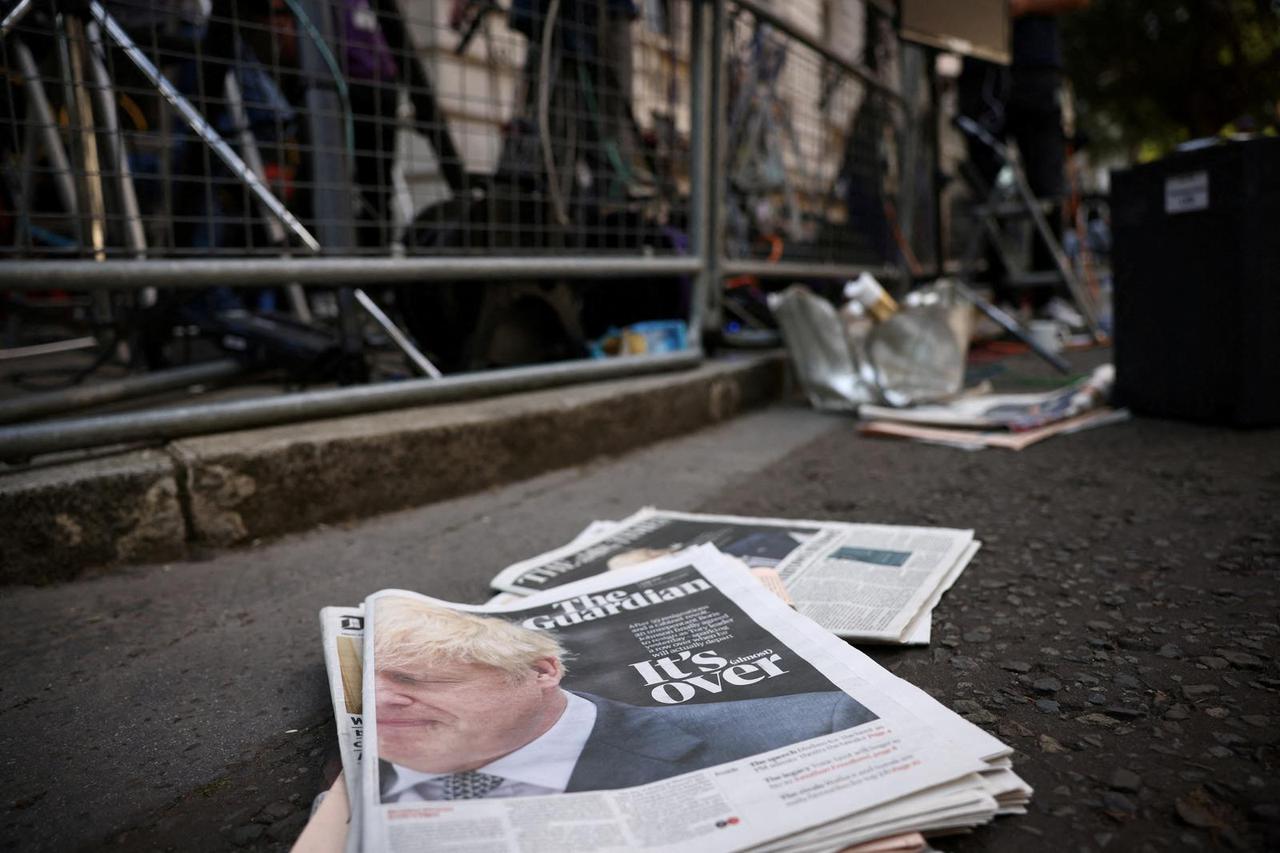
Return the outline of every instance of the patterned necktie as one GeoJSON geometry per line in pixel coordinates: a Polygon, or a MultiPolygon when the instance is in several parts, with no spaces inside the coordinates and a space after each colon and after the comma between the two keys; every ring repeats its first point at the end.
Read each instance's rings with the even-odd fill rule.
{"type": "Polygon", "coordinates": [[[443,778],[443,800],[462,800],[483,798],[503,783],[503,777],[474,771],[465,771],[451,774],[443,778]]]}

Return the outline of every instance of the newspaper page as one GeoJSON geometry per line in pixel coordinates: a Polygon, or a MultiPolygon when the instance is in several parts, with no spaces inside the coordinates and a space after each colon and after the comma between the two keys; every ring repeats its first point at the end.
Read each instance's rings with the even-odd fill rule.
{"type": "Polygon", "coordinates": [[[363,734],[362,681],[363,668],[362,663],[364,629],[363,607],[325,607],[320,613],[324,657],[337,731],[337,737],[344,777],[347,781],[347,793],[351,804],[358,801],[355,788],[358,783],[363,734]]]}
{"type": "Polygon", "coordinates": [[[800,612],[840,636],[872,642],[901,642],[915,616],[920,613],[973,541],[973,530],[876,525],[856,525],[856,529],[838,531],[830,537],[818,536],[801,545],[779,571],[800,612]]]}
{"type": "Polygon", "coordinates": [[[956,564],[944,578],[942,582],[934,591],[921,610],[902,633],[901,644],[929,646],[931,639],[932,611],[939,603],[942,597],[955,583],[981,547],[981,541],[973,540],[965,550],[956,564]]]}
{"type": "Polygon", "coordinates": [[[782,604],[736,563],[709,546],[537,594],[510,608],[458,605],[399,590],[382,591],[365,600],[364,695],[375,697],[376,713],[365,718],[366,742],[360,789],[363,849],[401,851],[588,849],[738,850],[840,822],[841,847],[917,828],[898,804],[917,798],[931,810],[939,805],[924,792],[952,783],[963,796],[965,815],[994,815],[995,802],[977,776],[1008,749],[782,604]]]}
{"type": "Polygon", "coordinates": [[[823,531],[840,527],[840,523],[799,521],[674,512],[645,508],[590,537],[580,537],[558,549],[517,563],[503,570],[490,583],[496,589],[526,595],[609,571],[623,568],[702,544],[712,544],[722,553],[739,558],[749,567],[777,568],[803,542],[823,531]]]}
{"type": "Polygon", "coordinates": [[[1070,385],[1047,392],[964,395],[946,403],[897,408],[868,404],[859,407],[858,414],[861,419],[914,425],[979,429],[1003,428],[1014,431],[1031,430],[1081,415],[1104,404],[1114,385],[1114,367],[1108,363],[1095,369],[1092,374],[1070,385]]]}
{"type": "Polygon", "coordinates": [[[1129,412],[1124,409],[1117,410],[1104,407],[1038,427],[1018,431],[940,427],[877,420],[861,421],[858,427],[859,432],[866,435],[911,439],[916,441],[967,450],[980,450],[990,447],[1018,451],[1054,436],[1070,434],[1108,425],[1129,419],[1129,412]]]}
{"type": "Polygon", "coordinates": [[[709,544],[751,566],[776,569],[796,608],[842,638],[873,642],[902,642],[910,624],[972,543],[974,531],[682,513],[644,508],[597,537],[581,540],[506,568],[490,582],[495,588],[517,594],[529,594],[702,544],[709,544]]]}
{"type": "Polygon", "coordinates": [[[364,730],[362,694],[363,680],[364,606],[352,607],[324,607],[320,613],[321,629],[325,664],[335,720],[337,739],[342,766],[349,820],[343,840],[348,853],[359,851],[359,828],[362,811],[359,793],[364,730]]]}
{"type": "MultiPolygon", "coordinates": [[[[567,548],[599,537],[616,527],[617,523],[613,521],[603,520],[593,520],[568,543],[567,548]]],[[[515,593],[503,591],[498,592],[484,603],[491,606],[512,604],[523,599],[527,593],[515,593]]]]}
{"type": "MultiPolygon", "coordinates": [[[[360,801],[356,793],[359,783],[358,766],[362,728],[360,713],[359,646],[363,636],[363,607],[344,608],[330,607],[321,611],[325,642],[325,659],[329,677],[343,765],[348,770],[343,774],[351,790],[351,824],[358,827],[360,801]]],[[[1003,765],[984,771],[983,784],[989,790],[998,792],[993,814],[1022,814],[1031,791],[1016,775],[1009,771],[1007,758],[995,758],[1003,765]]],[[[975,750],[984,754],[1005,749],[1003,745],[969,724],[960,722],[961,733],[977,740],[975,750]]],[[[907,642],[928,642],[929,618],[926,612],[913,623],[915,635],[908,638],[907,642]]],[[[979,546],[975,541],[943,585],[950,586],[979,546]]],[[[933,809],[937,828],[946,828],[956,807],[952,806],[950,811],[933,809]]],[[[978,823],[970,811],[963,811],[963,826],[978,823]]],[[[913,811],[910,826],[923,827],[922,817],[913,811]]],[[[352,833],[350,850],[358,850],[358,835],[352,833]]],[[[885,824],[882,828],[886,833],[895,830],[895,824],[885,824]]],[[[846,831],[832,825],[830,831],[838,834],[846,831]]],[[[942,589],[928,605],[931,610],[942,589]]],[[[517,601],[527,601],[524,596],[511,596],[517,601]]],[[[950,722],[956,726],[957,718],[951,718],[950,722]]]]}

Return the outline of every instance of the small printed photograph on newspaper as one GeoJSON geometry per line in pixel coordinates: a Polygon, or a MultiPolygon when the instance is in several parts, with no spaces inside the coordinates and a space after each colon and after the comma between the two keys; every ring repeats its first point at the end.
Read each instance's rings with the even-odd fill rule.
{"type": "Polygon", "coordinates": [[[627,567],[703,544],[714,545],[720,552],[739,559],[750,567],[776,568],[804,542],[833,525],[821,522],[793,522],[781,520],[676,513],[646,508],[615,524],[596,527],[598,533],[592,537],[589,529],[562,549],[523,561],[504,570],[491,581],[494,588],[520,594],[538,592],[602,573],[627,567]]]}
{"type": "Polygon", "coordinates": [[[897,801],[895,816],[911,798],[950,783],[944,801],[981,821],[998,812],[998,801],[980,774],[1006,772],[995,763],[1008,749],[785,606],[736,561],[707,546],[558,588],[505,608],[459,605],[393,589],[376,593],[365,601],[363,696],[371,698],[376,712],[364,718],[366,737],[358,794],[363,849],[418,850],[465,837],[490,841],[495,849],[544,849],[552,844],[603,849],[731,850],[805,832],[834,831],[850,844],[920,827],[871,813],[881,804],[897,801]]]}
{"type": "Polygon", "coordinates": [[[322,639],[326,669],[337,730],[339,751],[350,803],[357,802],[356,787],[358,783],[363,734],[363,708],[362,697],[364,620],[362,607],[325,607],[320,614],[322,639]]]}
{"type": "Polygon", "coordinates": [[[864,642],[907,644],[928,643],[931,610],[978,550],[972,530],[693,514],[646,508],[612,525],[598,527],[597,535],[582,535],[567,545],[505,568],[490,582],[494,588],[517,596],[530,594],[707,543],[765,576],[760,581],[774,585],[785,600],[837,636],[864,642]]]}

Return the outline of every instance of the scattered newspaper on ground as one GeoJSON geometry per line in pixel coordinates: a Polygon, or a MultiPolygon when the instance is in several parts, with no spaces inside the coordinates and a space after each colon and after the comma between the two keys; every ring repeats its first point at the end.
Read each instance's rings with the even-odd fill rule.
{"type": "Polygon", "coordinates": [[[1125,409],[1102,408],[1034,428],[1018,431],[941,427],[876,420],[860,422],[858,428],[861,434],[911,439],[916,441],[968,450],[979,450],[991,447],[1018,451],[1051,437],[1079,432],[1128,420],[1131,414],[1125,409]]]}
{"type": "Polygon", "coordinates": [[[591,535],[581,536],[568,545],[507,567],[491,581],[492,587],[516,595],[529,594],[640,563],[706,543],[756,570],[774,571],[797,609],[840,637],[864,642],[915,643],[928,642],[929,612],[976,551],[973,530],[964,530],[680,513],[646,508],[591,535]]]}
{"type": "Polygon", "coordinates": [[[1033,393],[981,393],[961,395],[945,403],[898,408],[867,404],[859,407],[859,432],[868,435],[901,438],[969,450],[991,447],[1020,450],[1056,435],[1074,433],[1128,419],[1128,412],[1105,406],[1114,385],[1114,367],[1106,363],[1095,369],[1092,374],[1070,385],[1050,391],[1033,393]]]}
{"type": "Polygon", "coordinates": [[[1042,428],[1047,425],[1070,419],[1104,406],[1114,386],[1115,369],[1109,363],[1098,367],[1087,377],[1064,387],[1045,392],[1027,393],[994,393],[961,395],[945,403],[898,408],[869,404],[859,406],[859,416],[865,420],[936,427],[995,430],[999,429],[1020,432],[1042,428]]]}
{"type": "Polygon", "coordinates": [[[901,644],[928,646],[931,640],[932,612],[939,603],[943,594],[950,590],[981,547],[981,543],[975,539],[967,547],[955,565],[945,577],[904,632],[901,644]]]}
{"type": "MultiPolygon", "coordinates": [[[[364,607],[326,607],[321,613],[325,660],[331,689],[343,769],[338,783],[343,789],[339,798],[331,791],[298,844],[304,850],[361,850],[361,806],[360,788],[364,727],[362,695],[364,624],[364,607]],[[342,838],[334,838],[335,827],[340,827],[342,838]]],[[[919,825],[920,813],[912,813],[904,800],[902,806],[912,818],[892,818],[892,810],[883,822],[866,826],[866,843],[854,843],[847,821],[836,821],[806,834],[807,842],[800,846],[795,838],[755,848],[866,851],[927,849],[920,835],[901,831],[919,825]]],[[[996,814],[1020,813],[1030,792],[1012,772],[1007,757],[989,757],[980,775],[981,785],[996,806],[996,814]]],[[[974,539],[905,630],[901,642],[928,644],[930,633],[930,612],[975,554],[980,544],[974,539]]],[[[935,830],[973,825],[974,787],[959,786],[942,807],[931,810],[935,830]]],[[[767,567],[774,562],[766,557],[751,572],[763,589],[787,603],[787,594],[775,569],[767,567]]],[[[482,608],[487,613],[530,606],[533,600],[526,595],[499,593],[482,608]]],[[[583,545],[625,525],[628,521],[593,521],[571,544],[583,545]]],[[[825,522],[778,522],[787,525],[823,526],[825,522]]],[[[732,561],[722,555],[718,558],[732,565],[732,561]]]]}
{"type": "Polygon", "coordinates": [[[707,546],[563,586],[504,607],[459,605],[397,590],[378,592],[365,601],[362,623],[358,609],[327,608],[326,657],[348,772],[353,821],[347,849],[405,851],[585,849],[602,850],[837,850],[878,841],[867,849],[920,849],[905,833],[959,830],[1023,809],[1031,791],[1010,769],[1010,749],[783,604],[734,560],[707,546]],[[342,656],[337,640],[355,636],[363,632],[363,657],[342,656]],[[353,662],[363,668],[360,696],[374,697],[366,716],[348,673],[353,662]]]}

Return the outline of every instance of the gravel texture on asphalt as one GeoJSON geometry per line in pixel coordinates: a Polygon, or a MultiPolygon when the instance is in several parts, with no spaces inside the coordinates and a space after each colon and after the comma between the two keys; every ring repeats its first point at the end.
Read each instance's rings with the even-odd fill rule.
{"type": "Polygon", "coordinates": [[[856,437],[852,430],[828,435],[706,505],[708,510],[746,515],[815,517],[972,528],[985,544],[935,612],[929,649],[864,649],[882,664],[1016,748],[1015,769],[1036,789],[1029,815],[1005,819],[965,837],[935,841],[946,851],[1280,849],[1280,517],[1280,432],[1223,429],[1168,421],[1139,419],[1099,430],[1055,438],[1017,453],[993,450],[977,452],[856,437]]]}
{"type": "MultiPolygon", "coordinates": [[[[933,643],[926,649],[867,648],[875,659],[1015,747],[1015,768],[1037,790],[1027,816],[1005,818],[970,835],[934,840],[945,851],[1280,849],[1280,606],[1280,430],[1242,431],[1144,418],[1049,441],[1020,452],[968,451],[857,436],[852,420],[834,417],[771,464],[711,475],[682,460],[688,500],[675,499],[667,509],[973,528],[985,546],[934,613],[933,643]],[[698,478],[722,484],[695,493],[698,478]]],[[[271,724],[280,713],[254,705],[268,695],[284,707],[295,729],[260,733],[256,755],[229,748],[225,772],[196,790],[153,777],[169,804],[101,822],[115,827],[110,836],[72,847],[153,850],[288,849],[335,758],[334,738],[312,615],[317,601],[344,602],[369,584],[401,585],[424,564],[477,560],[424,592],[479,599],[490,569],[476,558],[512,559],[538,537],[532,531],[494,538],[519,515],[590,512],[619,518],[643,503],[662,503],[663,458],[676,452],[657,447],[529,486],[263,546],[272,566],[244,552],[189,565],[141,570],[136,577],[73,588],[95,612],[120,597],[100,619],[104,642],[128,650],[129,628],[187,606],[176,577],[212,604],[193,613],[244,633],[245,641],[206,653],[239,656],[249,674],[280,674],[258,688],[190,682],[217,667],[197,657],[177,678],[194,699],[164,699],[164,684],[135,729],[101,733],[102,753],[134,750],[139,768],[152,768],[153,736],[175,743],[190,726],[192,757],[209,754],[208,722],[222,717],[244,727],[271,724]],[[637,458],[657,482],[570,511],[579,483],[616,472],[637,458]],[[273,594],[290,553],[308,582],[270,606],[250,611],[236,596],[273,594]],[[286,626],[288,641],[262,627],[272,620],[286,626]],[[417,527],[419,539],[395,539],[398,530],[417,527]]],[[[78,790],[39,789],[5,803],[4,846],[52,849],[41,836],[77,837],[73,822],[99,818],[72,808],[65,824],[41,833],[50,801],[78,790]]],[[[73,660],[94,660],[86,628],[72,625],[75,610],[55,591],[25,593],[18,600],[68,614],[68,628],[31,647],[78,678],[73,660]]],[[[54,688],[54,676],[33,675],[7,687],[6,720],[54,688]]],[[[1014,359],[999,379],[1047,380],[1037,365],[1014,359]]],[[[116,756],[101,768],[105,785],[135,784],[116,756]]],[[[195,643],[203,629],[194,618],[163,643],[195,643]]],[[[567,530],[590,519],[543,519],[541,526],[567,530]]],[[[56,758],[58,734],[33,732],[50,740],[35,750],[56,758]]],[[[146,658],[161,641],[138,637],[136,653],[146,658]]],[[[691,439],[703,443],[728,434],[721,426],[691,439]]],[[[68,688],[60,703],[95,701],[68,688]]],[[[734,462],[703,453],[722,468],[734,462]]],[[[1106,353],[1079,358],[1085,367],[1106,353]]]]}

